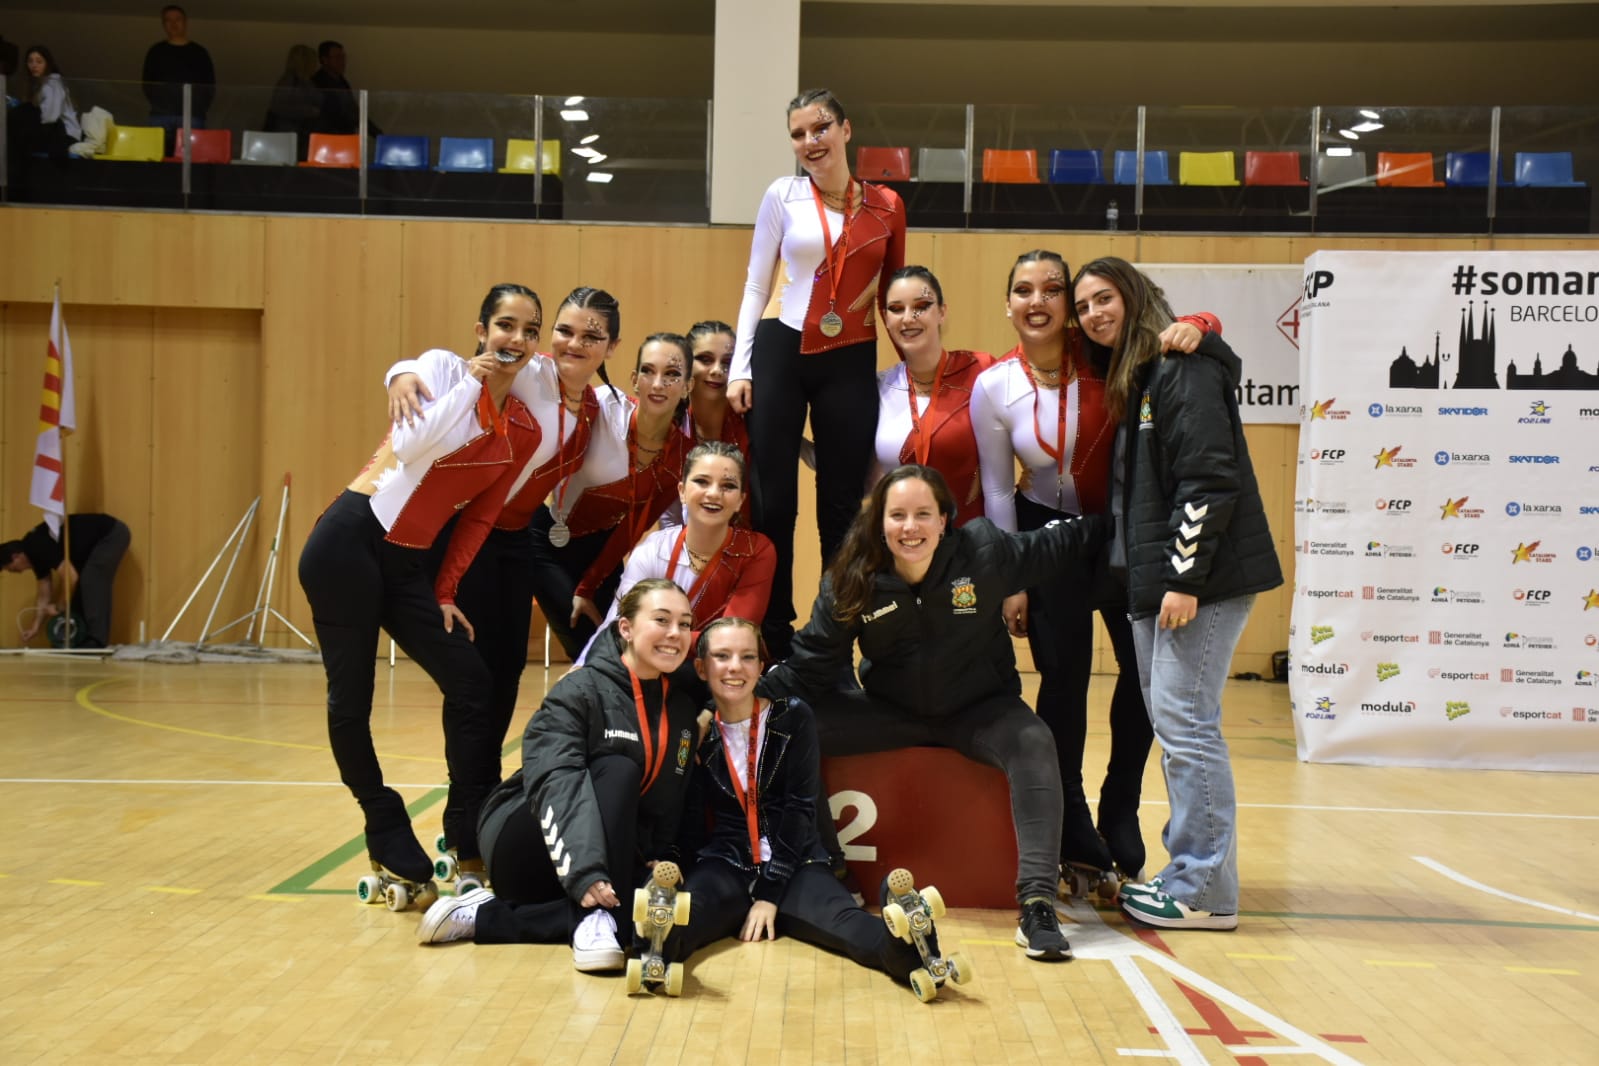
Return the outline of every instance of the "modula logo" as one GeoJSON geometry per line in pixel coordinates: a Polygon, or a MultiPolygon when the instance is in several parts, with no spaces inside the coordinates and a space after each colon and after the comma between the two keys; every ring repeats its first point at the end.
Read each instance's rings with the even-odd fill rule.
{"type": "Polygon", "coordinates": [[[1388,468],[1399,469],[1408,469],[1415,465],[1415,459],[1401,456],[1402,444],[1388,448],[1384,448],[1374,455],[1374,469],[1388,468]]]}
{"type": "Polygon", "coordinates": [[[1527,425],[1535,424],[1544,425],[1550,424],[1552,420],[1549,415],[1550,407],[1542,400],[1535,400],[1530,402],[1530,409],[1528,414],[1518,418],[1518,424],[1527,425]]]}
{"type": "Polygon", "coordinates": [[[1317,663],[1301,662],[1301,669],[1305,674],[1340,676],[1348,673],[1349,663],[1317,663]]]}

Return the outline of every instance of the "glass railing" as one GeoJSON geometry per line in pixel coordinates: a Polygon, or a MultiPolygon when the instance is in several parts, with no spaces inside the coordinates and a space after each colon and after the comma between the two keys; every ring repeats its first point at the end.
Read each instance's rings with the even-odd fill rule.
{"type": "MultiPolygon", "coordinates": [[[[1334,106],[1287,108],[1113,105],[1068,107],[856,104],[850,114],[857,174],[893,186],[905,201],[910,224],[916,228],[1460,234],[1589,234],[1596,228],[1589,187],[1599,180],[1599,108],[1334,106]]],[[[709,221],[711,105],[708,101],[379,92],[338,96],[265,87],[218,86],[186,161],[170,131],[152,154],[148,103],[139,83],[74,80],[69,84],[81,113],[98,107],[116,118],[119,132],[91,161],[41,158],[11,132],[0,194],[8,202],[244,211],[698,223],[709,221]]],[[[198,128],[202,98],[190,92],[188,118],[198,128]]]]}

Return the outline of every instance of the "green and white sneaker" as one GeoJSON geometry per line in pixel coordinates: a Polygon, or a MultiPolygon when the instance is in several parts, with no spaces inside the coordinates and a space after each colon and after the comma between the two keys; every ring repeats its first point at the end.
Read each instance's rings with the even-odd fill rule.
{"type": "Polygon", "coordinates": [[[1130,881],[1125,882],[1121,885],[1118,895],[1120,899],[1136,895],[1146,896],[1160,893],[1163,889],[1164,879],[1157,876],[1143,883],[1130,881]]]}
{"type": "Polygon", "coordinates": [[[1232,930],[1238,927],[1237,913],[1216,913],[1194,909],[1162,891],[1157,890],[1148,894],[1123,894],[1120,900],[1122,910],[1130,918],[1142,924],[1164,928],[1214,930],[1232,930]]]}

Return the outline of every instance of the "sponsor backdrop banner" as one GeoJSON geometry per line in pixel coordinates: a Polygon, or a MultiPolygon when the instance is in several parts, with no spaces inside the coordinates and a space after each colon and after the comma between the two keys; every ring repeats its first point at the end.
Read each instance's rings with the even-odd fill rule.
{"type": "Polygon", "coordinates": [[[1297,577],[1290,632],[1291,696],[1300,757],[1311,761],[1599,771],[1599,329],[1599,253],[1322,253],[1305,261],[1300,317],[1303,400],[1295,507],[1297,577]]]}
{"type": "Polygon", "coordinates": [[[1209,310],[1222,320],[1224,338],[1243,361],[1243,378],[1238,389],[1240,411],[1245,422],[1294,424],[1299,421],[1299,333],[1302,268],[1295,266],[1257,265],[1204,265],[1140,264],[1140,268],[1165,291],[1169,303],[1178,315],[1209,310]]]}

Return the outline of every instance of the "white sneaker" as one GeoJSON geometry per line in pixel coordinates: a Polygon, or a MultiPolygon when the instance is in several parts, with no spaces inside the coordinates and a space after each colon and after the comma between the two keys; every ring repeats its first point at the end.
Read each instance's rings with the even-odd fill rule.
{"type": "Polygon", "coordinates": [[[471,939],[474,935],[476,914],[482,904],[494,898],[493,892],[481,887],[460,895],[439,898],[425,912],[417,931],[418,942],[425,944],[471,939]]]}
{"type": "Polygon", "coordinates": [[[589,912],[579,924],[573,936],[573,955],[575,968],[580,971],[591,972],[623,969],[625,965],[625,956],[616,936],[617,927],[613,916],[606,910],[597,908],[589,912]]]}

